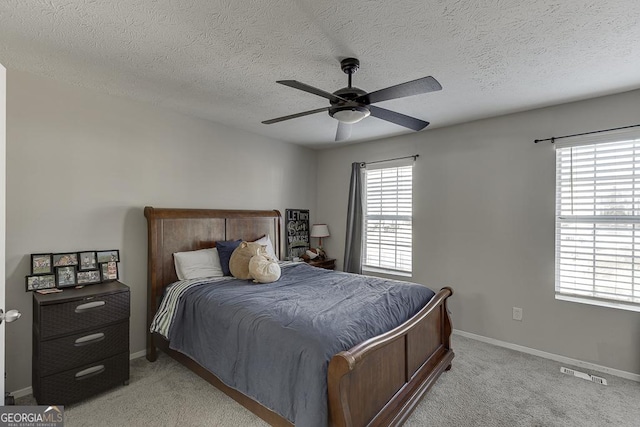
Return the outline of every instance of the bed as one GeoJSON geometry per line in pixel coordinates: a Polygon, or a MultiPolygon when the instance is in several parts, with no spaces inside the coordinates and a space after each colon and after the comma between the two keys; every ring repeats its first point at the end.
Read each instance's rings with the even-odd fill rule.
{"type": "MultiPolygon", "coordinates": [[[[373,337],[333,356],[328,364],[326,385],[329,424],[333,426],[402,425],[421,398],[434,383],[443,371],[450,369],[454,354],[450,346],[451,324],[446,305],[447,299],[452,293],[451,288],[443,288],[413,316],[392,330],[373,337]]],[[[148,321],[150,327],[166,287],[177,281],[172,253],[213,247],[215,241],[240,239],[252,241],[266,235],[272,239],[276,253],[281,254],[281,214],[277,211],[174,209],[161,209],[146,207],[144,212],[148,222],[148,321]]],[[[158,333],[147,333],[147,360],[156,361],[158,349],[164,351],[270,424],[276,426],[292,426],[289,420],[226,384],[204,367],[184,354],[171,349],[169,341],[158,333]]]]}

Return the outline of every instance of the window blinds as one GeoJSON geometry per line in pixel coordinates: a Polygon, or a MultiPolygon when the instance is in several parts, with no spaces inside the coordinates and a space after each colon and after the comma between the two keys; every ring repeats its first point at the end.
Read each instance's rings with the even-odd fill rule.
{"type": "Polygon", "coordinates": [[[636,134],[598,136],[598,140],[582,138],[581,142],[569,141],[556,147],[556,294],[635,304],[640,305],[640,135],[636,134]]]}
{"type": "Polygon", "coordinates": [[[364,266],[406,272],[411,272],[412,268],[412,177],[413,167],[412,164],[394,167],[385,167],[366,170],[365,212],[365,243],[364,266]]]}

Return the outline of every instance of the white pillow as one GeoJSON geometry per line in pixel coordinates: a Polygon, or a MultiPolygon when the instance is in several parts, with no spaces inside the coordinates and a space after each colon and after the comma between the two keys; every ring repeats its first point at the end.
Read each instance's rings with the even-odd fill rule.
{"type": "Polygon", "coordinates": [[[209,277],[222,277],[223,275],[217,248],[206,249],[186,252],[174,253],[174,262],[177,276],[179,280],[185,280],[209,277]]]}
{"type": "Polygon", "coordinates": [[[268,255],[274,259],[279,261],[279,258],[275,253],[273,245],[269,235],[266,235],[254,242],[266,246],[266,250],[268,255]]]}

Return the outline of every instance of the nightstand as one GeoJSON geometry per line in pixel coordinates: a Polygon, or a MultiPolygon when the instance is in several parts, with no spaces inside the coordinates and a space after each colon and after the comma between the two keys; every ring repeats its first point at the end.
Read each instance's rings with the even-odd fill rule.
{"type": "Polygon", "coordinates": [[[43,295],[33,292],[33,340],[32,371],[33,393],[38,404],[55,404],[66,405],[82,400],[119,384],[127,384],[129,379],[129,332],[130,298],[129,287],[117,281],[83,287],[79,289],[67,288],[63,292],[43,295]]]}
{"type": "Polygon", "coordinates": [[[331,270],[335,270],[335,262],[336,260],[332,258],[324,258],[326,259],[316,260],[312,260],[308,261],[308,264],[313,266],[331,270]]]}

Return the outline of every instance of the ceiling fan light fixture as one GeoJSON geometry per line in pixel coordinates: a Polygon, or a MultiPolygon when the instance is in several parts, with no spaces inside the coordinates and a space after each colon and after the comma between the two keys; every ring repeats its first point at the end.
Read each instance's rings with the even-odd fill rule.
{"type": "Polygon", "coordinates": [[[367,108],[359,106],[351,106],[347,107],[339,107],[335,109],[330,110],[330,115],[337,120],[343,123],[348,124],[353,124],[358,122],[369,116],[371,112],[367,108]]]}

